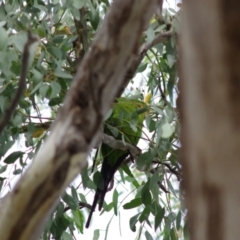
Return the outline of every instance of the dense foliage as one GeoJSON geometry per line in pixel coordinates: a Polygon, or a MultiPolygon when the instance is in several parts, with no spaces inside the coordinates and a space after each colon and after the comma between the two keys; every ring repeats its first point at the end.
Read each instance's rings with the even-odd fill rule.
{"type": "MultiPolygon", "coordinates": [[[[69,1],[45,0],[2,0],[0,6],[0,113],[2,117],[18,86],[20,72],[22,65],[22,53],[28,30],[39,36],[39,41],[31,50],[30,65],[25,92],[7,126],[0,136],[0,184],[1,196],[5,195],[11,187],[13,176],[20,176],[44,142],[45,137],[51,133],[49,127],[54,120],[72,81],[78,65],[91,46],[91,42],[110,4],[108,0],[75,0],[69,1]]],[[[179,137],[179,122],[176,107],[176,101],[178,94],[177,84],[178,80],[176,67],[177,61],[177,35],[180,18],[180,12],[170,8],[164,10],[162,16],[153,17],[149,27],[142,37],[142,43],[152,42],[156,35],[170,30],[174,33],[168,40],[156,44],[149,50],[138,68],[135,76],[123,93],[126,98],[140,100],[147,100],[149,109],[145,116],[144,126],[138,147],[142,150],[142,154],[133,162],[128,162],[121,167],[115,177],[112,200],[103,203],[103,212],[113,211],[116,216],[134,208],[137,212],[129,220],[130,231],[136,232],[136,239],[184,239],[185,212],[181,207],[181,196],[179,190],[179,184],[181,180],[181,167],[178,161],[179,137]],[[126,185],[128,189],[124,191],[118,189],[120,185],[126,185]]],[[[89,169],[68,188],[47,223],[41,239],[76,239],[77,234],[84,234],[84,226],[92,198],[88,193],[96,190],[96,184],[91,173],[92,163],[96,159],[95,171],[101,167],[103,157],[94,149],[89,159],[89,169]]],[[[108,229],[112,227],[106,222],[106,232],[102,234],[98,228],[94,232],[94,240],[98,239],[100,234],[107,236],[108,229]]],[[[136,119],[134,114],[129,114],[129,120],[133,130],[136,119]]],[[[123,115],[126,111],[124,107],[118,109],[118,116],[123,115]]],[[[121,131],[117,127],[112,130],[117,138],[121,131]]],[[[109,190],[108,195],[112,195],[109,190]]]]}

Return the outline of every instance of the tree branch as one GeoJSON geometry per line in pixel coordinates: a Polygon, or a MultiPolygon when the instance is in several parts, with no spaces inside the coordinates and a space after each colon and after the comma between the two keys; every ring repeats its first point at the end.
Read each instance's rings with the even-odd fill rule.
{"type": "Polygon", "coordinates": [[[102,137],[102,142],[106,144],[110,147],[114,149],[117,149],[125,151],[129,151],[133,158],[137,158],[141,153],[141,150],[137,147],[130,144],[122,141],[123,140],[117,140],[113,137],[109,135],[105,134],[103,134],[102,137]]]}
{"type": "Polygon", "coordinates": [[[38,41],[38,37],[31,34],[30,30],[28,33],[28,39],[24,47],[22,61],[22,65],[21,74],[20,76],[18,88],[14,96],[12,101],[6,111],[0,122],[0,133],[2,132],[4,128],[8,123],[11,117],[11,116],[16,108],[19,101],[26,86],[26,80],[28,69],[29,55],[29,51],[30,47],[34,42],[38,41]]]}
{"type": "Polygon", "coordinates": [[[173,31],[169,31],[165,32],[162,32],[156,35],[154,39],[151,41],[143,44],[140,49],[141,54],[146,54],[147,51],[156,45],[163,42],[167,40],[171,37],[173,36],[173,31]]]}

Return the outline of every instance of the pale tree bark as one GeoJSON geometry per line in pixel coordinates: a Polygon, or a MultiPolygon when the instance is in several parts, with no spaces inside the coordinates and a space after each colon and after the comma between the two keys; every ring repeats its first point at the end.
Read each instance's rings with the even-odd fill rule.
{"type": "Polygon", "coordinates": [[[98,133],[105,114],[124,83],[124,77],[128,68],[131,66],[139,52],[139,44],[142,32],[148,24],[153,12],[157,5],[158,0],[115,0],[100,29],[97,34],[89,52],[85,56],[78,70],[72,86],[64,102],[64,105],[59,112],[58,117],[52,128],[51,133],[43,147],[37,155],[30,167],[2,203],[0,219],[0,240],[25,240],[38,239],[42,230],[46,218],[67,186],[87,165],[87,155],[96,142],[98,133]]]}
{"type": "Polygon", "coordinates": [[[189,211],[188,221],[191,235],[191,239],[198,240],[229,239],[239,239],[240,233],[240,130],[240,32],[239,24],[240,16],[240,0],[210,0],[206,1],[194,0],[185,0],[184,5],[184,13],[183,30],[181,34],[181,63],[182,75],[180,81],[180,105],[182,128],[182,159],[184,174],[184,187],[187,207],[189,211]]]}

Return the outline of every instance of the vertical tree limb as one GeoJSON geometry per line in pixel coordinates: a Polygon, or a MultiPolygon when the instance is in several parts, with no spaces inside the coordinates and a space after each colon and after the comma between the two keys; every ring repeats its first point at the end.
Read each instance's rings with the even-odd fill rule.
{"type": "Polygon", "coordinates": [[[240,133],[239,129],[240,117],[240,33],[239,26],[240,2],[232,0],[228,1],[208,0],[210,1],[188,0],[184,2],[184,26],[181,36],[181,57],[182,76],[180,80],[182,135],[182,155],[184,186],[186,193],[187,207],[189,211],[189,223],[191,234],[191,239],[197,240],[228,239],[238,239],[240,235],[239,223],[240,219],[240,192],[239,188],[240,182],[240,163],[239,159],[240,133]]]}

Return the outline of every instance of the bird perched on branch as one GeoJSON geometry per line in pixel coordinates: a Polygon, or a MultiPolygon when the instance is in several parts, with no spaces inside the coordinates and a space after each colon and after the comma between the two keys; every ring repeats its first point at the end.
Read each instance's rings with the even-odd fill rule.
{"type": "MultiPolygon", "coordinates": [[[[112,136],[117,140],[121,140],[134,146],[136,146],[141,136],[144,118],[145,113],[148,109],[147,105],[143,102],[136,100],[129,99],[125,98],[119,98],[113,107],[112,112],[109,118],[105,121],[104,126],[104,133],[108,135],[112,136]]],[[[102,165],[101,172],[96,172],[94,176],[97,187],[93,202],[88,219],[86,223],[86,228],[89,227],[92,215],[95,210],[97,203],[99,211],[102,209],[103,204],[106,193],[108,190],[109,186],[113,179],[114,175],[117,170],[121,165],[126,158],[130,155],[130,151],[125,151],[118,149],[114,149],[103,143],[102,144],[101,149],[101,153],[103,160],[102,165]]]]}

